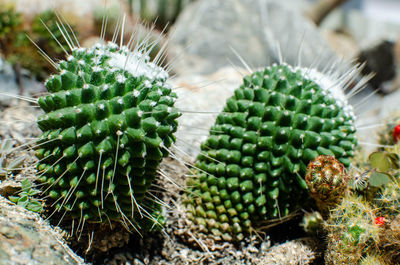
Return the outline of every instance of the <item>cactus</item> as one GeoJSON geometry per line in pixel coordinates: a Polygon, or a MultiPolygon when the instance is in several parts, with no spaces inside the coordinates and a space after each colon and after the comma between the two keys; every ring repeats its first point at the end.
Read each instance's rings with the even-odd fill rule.
{"type": "Polygon", "coordinates": [[[395,180],[390,182],[383,187],[378,193],[378,194],[374,200],[374,202],[377,206],[381,215],[387,218],[391,219],[396,216],[400,214],[400,184],[399,182],[396,178],[395,180]]]}
{"type": "Polygon", "coordinates": [[[325,255],[326,264],[358,264],[363,256],[369,253],[374,253],[382,228],[375,223],[376,216],[373,207],[366,201],[360,197],[352,196],[346,196],[337,207],[331,210],[331,213],[325,225],[325,229],[327,232],[328,246],[325,255]]]}
{"type": "Polygon", "coordinates": [[[348,166],[356,143],[352,111],[339,87],[335,86],[321,74],[311,69],[296,68],[283,64],[272,66],[244,78],[244,82],[227,101],[223,110],[210,130],[210,135],[202,147],[190,179],[187,183],[188,191],[185,200],[189,218],[200,226],[204,234],[212,234],[215,239],[241,239],[244,233],[252,230],[265,221],[287,216],[308,200],[309,196],[304,178],[307,164],[319,155],[334,155],[343,165],[348,166]]]}
{"type": "Polygon", "coordinates": [[[327,214],[330,208],[339,203],[340,199],[344,197],[347,184],[349,179],[345,171],[344,165],[331,156],[320,155],[308,164],[305,180],[311,195],[316,201],[318,208],[325,214],[327,214]]]}
{"type": "Polygon", "coordinates": [[[58,62],[59,73],[51,76],[45,84],[49,94],[39,98],[38,103],[45,112],[37,121],[39,128],[44,132],[37,143],[36,155],[40,160],[37,166],[40,181],[44,184],[44,193],[53,200],[56,211],[64,210],[66,219],[78,219],[94,223],[101,223],[110,221],[122,221],[136,227],[141,226],[151,229],[159,226],[163,219],[160,215],[160,206],[147,197],[149,189],[155,179],[158,166],[163,158],[168,155],[167,149],[175,140],[173,133],[177,130],[177,118],[181,115],[174,107],[176,96],[166,82],[168,73],[149,60],[146,50],[137,49],[131,51],[125,46],[119,46],[111,42],[106,45],[98,44],[91,48],[74,48],[66,61],[58,62]],[[142,219],[143,215],[151,220],[142,219]]]}
{"type": "Polygon", "coordinates": [[[369,254],[363,258],[362,259],[359,264],[360,265],[386,265],[389,263],[386,263],[382,257],[378,255],[374,254],[369,254]]]}
{"type": "Polygon", "coordinates": [[[305,213],[302,220],[301,225],[306,233],[313,234],[318,234],[323,231],[322,230],[323,218],[321,214],[317,211],[313,212],[307,213],[305,213]]]}

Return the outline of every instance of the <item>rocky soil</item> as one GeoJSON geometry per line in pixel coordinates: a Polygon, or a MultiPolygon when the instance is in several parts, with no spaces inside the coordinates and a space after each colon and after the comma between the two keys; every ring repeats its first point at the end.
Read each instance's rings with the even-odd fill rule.
{"type": "MultiPolygon", "coordinates": [[[[128,232],[119,224],[111,228],[102,228],[94,238],[91,233],[96,228],[88,227],[78,240],[76,235],[68,235],[69,224],[61,224],[65,231],[40,216],[10,202],[7,198],[21,190],[21,180],[28,178],[34,183],[35,173],[32,166],[35,162],[31,146],[40,132],[34,123],[40,111],[36,104],[14,99],[18,94],[15,77],[7,64],[0,64],[0,140],[13,139],[14,148],[12,153],[2,153],[11,161],[24,156],[24,164],[7,176],[0,176],[0,264],[155,264],[322,264],[323,240],[307,236],[299,226],[301,218],[296,215],[291,221],[280,224],[262,233],[253,235],[236,245],[228,243],[212,244],[203,241],[192,234],[184,217],[180,199],[184,189],[188,167],[194,160],[199,151],[200,143],[208,136],[208,130],[225,101],[240,84],[243,76],[253,69],[281,60],[296,64],[326,68],[326,62],[331,62],[339,58],[337,47],[330,47],[345,42],[350,48],[349,59],[361,51],[350,39],[340,40],[336,35],[328,34],[329,43],[323,38],[316,27],[294,10],[278,4],[277,1],[253,0],[196,1],[185,10],[174,26],[169,49],[171,54],[181,54],[172,66],[172,72],[177,75],[171,81],[179,97],[177,105],[183,112],[177,134],[178,139],[173,151],[175,156],[165,160],[161,168],[167,176],[160,176],[157,186],[162,187],[167,219],[166,227],[161,233],[140,235],[128,232]]],[[[349,100],[355,108],[360,145],[371,150],[375,147],[375,131],[384,120],[397,110],[400,99],[400,91],[387,95],[373,94],[374,89],[367,88],[349,100]]],[[[44,93],[43,86],[28,77],[24,77],[25,94],[28,98],[44,93]]],[[[82,6],[81,13],[87,12],[96,1],[91,1],[82,6]]],[[[92,31],[94,26],[83,19],[81,27],[92,31]]],[[[24,9],[25,0],[16,1],[18,8],[24,9]]],[[[396,83],[389,83],[396,90],[396,83]]],[[[73,1],[75,5],[80,1],[73,1]]],[[[67,10],[74,10],[67,6],[67,10]]]]}

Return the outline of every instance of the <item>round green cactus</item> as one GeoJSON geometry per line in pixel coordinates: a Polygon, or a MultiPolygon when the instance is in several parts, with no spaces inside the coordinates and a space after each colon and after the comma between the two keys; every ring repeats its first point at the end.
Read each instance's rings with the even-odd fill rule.
{"type": "Polygon", "coordinates": [[[91,49],[81,48],[74,49],[68,59],[59,63],[59,73],[50,77],[46,83],[49,94],[39,98],[38,103],[45,112],[38,120],[38,126],[44,132],[38,143],[37,156],[40,160],[37,166],[45,194],[52,199],[57,210],[65,210],[65,218],[83,219],[89,222],[105,222],[109,220],[127,220],[134,225],[140,225],[141,217],[146,216],[152,220],[153,225],[144,224],[145,227],[152,227],[161,220],[160,207],[145,197],[156,176],[156,171],[162,159],[168,155],[167,149],[175,140],[173,133],[177,130],[177,118],[180,114],[174,106],[176,96],[166,82],[168,75],[166,71],[149,61],[148,56],[136,50],[131,52],[126,46],[120,47],[113,42],[107,45],[97,44],[91,49]]]}
{"type": "Polygon", "coordinates": [[[344,165],[332,156],[326,156],[322,155],[317,157],[308,164],[305,179],[311,196],[315,199],[320,210],[324,213],[328,213],[329,209],[341,201],[339,200],[344,197],[349,178],[345,171],[344,165]]]}
{"type": "Polygon", "coordinates": [[[197,159],[196,166],[188,183],[188,190],[185,203],[187,207],[189,218],[201,227],[201,231],[212,235],[217,239],[241,239],[244,233],[261,226],[263,221],[279,218],[290,214],[310,197],[303,177],[308,163],[319,155],[329,155],[334,156],[347,167],[356,145],[354,121],[352,110],[340,88],[321,74],[311,69],[294,68],[285,64],[269,67],[244,78],[244,82],[227,101],[223,110],[210,130],[210,136],[201,147],[201,152],[197,159]]]}

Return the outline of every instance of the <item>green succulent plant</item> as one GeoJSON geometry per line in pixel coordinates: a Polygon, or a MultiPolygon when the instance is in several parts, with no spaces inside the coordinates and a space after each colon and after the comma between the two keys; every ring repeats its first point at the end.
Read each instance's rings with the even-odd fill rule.
{"type": "Polygon", "coordinates": [[[322,232],[322,225],[324,220],[323,219],[322,215],[317,211],[314,212],[306,213],[305,213],[302,220],[301,225],[306,233],[313,234],[317,234],[322,232]]]}
{"type": "Polygon", "coordinates": [[[327,233],[328,246],[326,251],[325,258],[326,264],[358,264],[362,258],[369,253],[374,253],[376,245],[378,241],[382,229],[374,223],[376,216],[372,205],[360,197],[354,196],[346,196],[332,211],[327,221],[324,226],[327,233]]]}
{"type": "Polygon", "coordinates": [[[287,216],[308,200],[309,196],[304,177],[308,163],[319,155],[329,155],[334,156],[347,167],[350,163],[350,158],[356,145],[354,122],[352,112],[339,88],[335,87],[319,73],[310,69],[294,68],[285,64],[269,67],[244,78],[243,83],[227,101],[223,110],[210,130],[210,135],[202,147],[188,184],[188,190],[185,203],[189,217],[194,223],[200,226],[203,233],[212,235],[215,239],[236,240],[243,238],[243,234],[257,228],[265,221],[287,216]]]}
{"type": "Polygon", "coordinates": [[[10,201],[14,202],[18,205],[23,207],[30,211],[39,213],[43,211],[43,207],[42,204],[38,198],[34,197],[40,193],[40,191],[38,190],[33,188],[32,185],[28,179],[24,179],[21,183],[21,191],[15,196],[9,196],[10,201]]]}
{"type": "Polygon", "coordinates": [[[325,214],[329,213],[329,208],[340,202],[340,199],[344,197],[349,178],[345,171],[344,165],[332,156],[326,156],[322,155],[317,157],[308,164],[305,178],[310,194],[316,201],[319,209],[325,214]]]}
{"type": "Polygon", "coordinates": [[[162,159],[168,155],[167,149],[175,141],[174,134],[177,128],[177,118],[181,115],[174,106],[176,96],[166,82],[168,73],[149,60],[149,56],[137,50],[131,51],[125,46],[120,47],[111,42],[106,45],[98,44],[91,48],[75,48],[66,61],[59,62],[59,73],[50,77],[45,84],[50,94],[39,98],[38,103],[46,113],[39,117],[37,123],[43,134],[38,142],[37,156],[40,160],[37,166],[40,175],[39,179],[44,185],[44,193],[54,200],[53,204],[57,211],[65,211],[65,218],[74,219],[82,219],[88,222],[101,223],[109,221],[123,221],[136,227],[140,226],[152,228],[160,227],[163,221],[160,205],[149,199],[149,189],[156,178],[157,169],[162,159]]]}
{"type": "Polygon", "coordinates": [[[388,183],[383,187],[381,189],[377,194],[377,195],[374,199],[374,203],[378,208],[381,215],[391,219],[395,217],[400,214],[400,183],[398,179],[396,180],[388,183]]]}

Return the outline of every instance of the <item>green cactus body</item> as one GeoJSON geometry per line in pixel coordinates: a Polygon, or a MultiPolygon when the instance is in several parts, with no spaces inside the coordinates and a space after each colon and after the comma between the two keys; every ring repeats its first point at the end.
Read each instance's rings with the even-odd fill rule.
{"type": "Polygon", "coordinates": [[[322,229],[322,225],[324,220],[321,214],[317,211],[314,212],[306,213],[305,213],[303,217],[303,219],[300,225],[301,225],[306,233],[312,234],[316,234],[320,233],[322,229]]]}
{"type": "Polygon", "coordinates": [[[304,177],[308,163],[319,155],[329,155],[334,156],[347,167],[356,145],[354,122],[352,111],[340,89],[321,74],[313,70],[297,68],[284,64],[269,67],[244,78],[244,82],[227,101],[222,113],[218,116],[214,126],[210,130],[210,136],[202,146],[192,177],[188,182],[186,204],[190,219],[202,227],[203,232],[214,235],[216,239],[241,239],[244,232],[261,225],[263,221],[279,218],[288,215],[309,197],[304,177]]]}
{"type": "Polygon", "coordinates": [[[37,166],[46,195],[55,201],[53,205],[59,210],[65,210],[67,218],[82,218],[89,222],[105,222],[109,220],[128,220],[135,225],[140,222],[138,216],[146,216],[154,222],[161,220],[160,207],[145,197],[156,176],[156,171],[162,159],[168,155],[167,149],[175,140],[173,133],[177,130],[177,117],[181,115],[173,106],[177,97],[166,82],[168,75],[163,69],[150,62],[148,56],[136,50],[132,52],[125,46],[120,47],[113,42],[107,45],[97,44],[91,49],[81,48],[74,49],[68,59],[59,63],[59,73],[50,77],[46,83],[49,94],[39,98],[38,103],[46,113],[38,118],[38,126],[44,132],[38,143],[37,156],[40,160],[37,166]]]}

